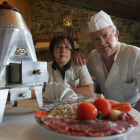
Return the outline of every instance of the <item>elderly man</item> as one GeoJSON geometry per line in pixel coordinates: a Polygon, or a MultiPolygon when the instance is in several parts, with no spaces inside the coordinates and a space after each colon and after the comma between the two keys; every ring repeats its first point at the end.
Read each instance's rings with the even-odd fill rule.
{"type": "MultiPolygon", "coordinates": [[[[116,28],[111,19],[109,15],[102,11],[91,17],[89,24],[88,22],[90,33],[90,35],[93,42],[93,44],[95,48],[90,54],[87,61],[87,66],[91,76],[94,76],[99,83],[101,87],[104,94],[105,98],[118,101],[119,102],[128,102],[134,107],[139,100],[140,98],[140,49],[137,47],[131,46],[124,43],[122,43],[118,42],[118,36],[119,32],[116,28]]],[[[82,62],[84,65],[84,60],[81,55],[77,55],[74,59],[75,63],[77,63],[77,65],[82,65],[82,62]]]]}

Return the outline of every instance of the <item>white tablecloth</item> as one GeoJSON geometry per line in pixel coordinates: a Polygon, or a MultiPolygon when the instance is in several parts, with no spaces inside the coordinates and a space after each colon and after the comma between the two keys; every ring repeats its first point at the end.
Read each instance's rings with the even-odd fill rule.
{"type": "MultiPolygon", "coordinates": [[[[3,122],[0,123],[0,140],[55,140],[63,140],[62,137],[58,137],[54,136],[51,132],[46,131],[46,129],[39,125],[38,124],[34,118],[35,111],[38,109],[38,105],[36,99],[28,99],[30,100],[26,100],[18,101],[18,107],[15,108],[11,107],[11,104],[7,104],[6,106],[5,113],[3,118],[3,122]]],[[[134,131],[131,136],[125,139],[127,140],[140,140],[140,127],[136,127],[134,131]]],[[[140,122],[140,113],[132,109],[131,114],[135,114],[136,118],[136,120],[140,122]]],[[[119,139],[114,139],[117,140],[121,140],[119,139]]],[[[63,139],[65,140],[65,138],[63,139]]]]}

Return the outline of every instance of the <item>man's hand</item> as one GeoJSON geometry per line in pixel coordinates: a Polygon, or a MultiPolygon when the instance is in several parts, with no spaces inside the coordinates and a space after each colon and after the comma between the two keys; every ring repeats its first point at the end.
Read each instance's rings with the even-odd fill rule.
{"type": "Polygon", "coordinates": [[[73,59],[75,64],[79,66],[82,66],[86,64],[87,62],[87,61],[84,55],[82,54],[78,54],[76,55],[75,55],[73,59]]]}

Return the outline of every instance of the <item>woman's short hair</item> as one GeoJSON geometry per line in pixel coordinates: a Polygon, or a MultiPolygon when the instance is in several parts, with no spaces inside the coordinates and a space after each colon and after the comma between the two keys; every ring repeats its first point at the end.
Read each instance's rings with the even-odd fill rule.
{"type": "Polygon", "coordinates": [[[50,43],[49,45],[49,49],[51,53],[51,54],[54,58],[53,50],[55,45],[64,40],[65,39],[67,39],[69,42],[72,48],[71,52],[74,53],[74,50],[75,46],[74,41],[72,37],[66,34],[60,34],[54,37],[53,38],[50,43]]]}

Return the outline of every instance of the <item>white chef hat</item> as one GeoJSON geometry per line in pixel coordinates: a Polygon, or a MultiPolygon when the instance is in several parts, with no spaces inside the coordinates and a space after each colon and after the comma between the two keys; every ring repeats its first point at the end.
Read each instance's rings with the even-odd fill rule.
{"type": "Polygon", "coordinates": [[[90,18],[90,22],[88,22],[88,24],[90,32],[93,32],[98,31],[104,28],[109,26],[114,25],[109,15],[103,11],[100,11],[100,12],[96,14],[90,18]]]}

